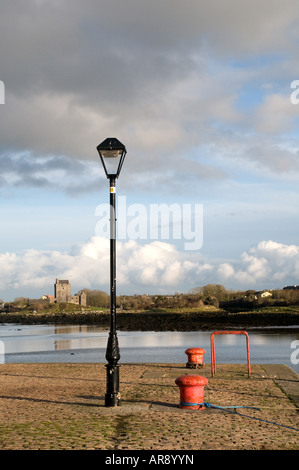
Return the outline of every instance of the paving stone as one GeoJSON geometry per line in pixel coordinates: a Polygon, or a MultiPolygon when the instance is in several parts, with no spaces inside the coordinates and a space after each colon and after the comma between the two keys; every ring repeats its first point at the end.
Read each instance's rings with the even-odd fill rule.
{"type": "Polygon", "coordinates": [[[209,363],[202,369],[189,370],[182,364],[120,364],[120,381],[121,406],[107,409],[104,404],[106,388],[106,369],[103,364],[0,364],[0,448],[7,450],[58,450],[62,449],[133,450],[298,450],[299,415],[298,410],[299,377],[294,371],[283,365],[253,365],[250,378],[244,364],[220,364],[212,378],[209,363]],[[204,401],[218,407],[201,410],[186,410],[179,408],[179,389],[174,380],[182,374],[199,374],[209,379],[204,392],[204,401]],[[245,407],[234,410],[226,406],[245,407]]]}

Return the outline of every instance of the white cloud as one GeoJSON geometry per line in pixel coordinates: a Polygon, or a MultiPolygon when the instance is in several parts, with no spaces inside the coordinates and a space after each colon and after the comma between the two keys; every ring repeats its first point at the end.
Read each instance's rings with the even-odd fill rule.
{"type": "Polygon", "coordinates": [[[231,279],[235,275],[235,271],[233,266],[231,264],[227,263],[221,263],[219,266],[218,271],[219,277],[224,280],[231,279]]]}
{"type": "Polygon", "coordinates": [[[243,285],[243,287],[250,286],[254,287],[258,285],[268,287],[278,287],[280,282],[281,288],[285,284],[296,284],[299,276],[299,246],[295,245],[287,245],[269,240],[270,241],[263,241],[252,247],[249,250],[242,253],[239,261],[235,263],[224,263],[219,266],[218,272],[221,278],[228,283],[243,285]]]}
{"type": "MultiPolygon", "coordinates": [[[[117,290],[121,293],[172,293],[176,291],[185,292],[194,287],[211,283],[219,283],[228,288],[258,289],[274,287],[279,288],[287,284],[296,284],[299,276],[299,245],[286,245],[272,241],[263,241],[242,253],[239,260],[232,262],[219,263],[215,260],[206,260],[198,253],[182,252],[170,243],[155,241],[142,245],[133,240],[117,243],[117,290]]],[[[1,253],[0,258],[1,268],[0,279],[0,297],[6,298],[10,292],[12,296],[25,295],[34,291],[38,297],[45,293],[51,293],[56,277],[69,279],[75,291],[85,287],[109,291],[109,239],[93,237],[87,243],[77,247],[70,252],[44,252],[36,250],[28,250],[21,253],[1,253]]]]}

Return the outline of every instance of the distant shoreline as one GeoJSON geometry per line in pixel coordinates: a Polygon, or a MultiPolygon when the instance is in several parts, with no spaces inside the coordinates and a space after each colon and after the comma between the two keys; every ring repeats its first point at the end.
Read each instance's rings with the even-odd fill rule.
{"type": "MultiPolygon", "coordinates": [[[[263,309],[259,311],[237,312],[228,312],[216,309],[208,312],[202,311],[159,311],[117,312],[117,329],[131,331],[189,331],[217,329],[243,328],[248,327],[272,327],[299,326],[299,312],[297,308],[286,311],[271,311],[263,309]]],[[[48,313],[44,312],[36,313],[28,313],[21,312],[13,313],[0,313],[0,323],[35,324],[97,325],[109,328],[110,322],[110,313],[98,310],[86,312],[48,313]]]]}

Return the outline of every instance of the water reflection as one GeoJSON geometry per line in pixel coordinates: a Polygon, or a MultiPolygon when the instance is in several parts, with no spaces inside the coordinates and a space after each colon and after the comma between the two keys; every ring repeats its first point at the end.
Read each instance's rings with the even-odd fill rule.
{"type": "Polygon", "coordinates": [[[5,353],[22,353],[38,351],[55,351],[82,348],[93,348],[102,347],[107,340],[107,335],[106,330],[97,328],[96,326],[73,325],[67,326],[61,325],[15,325],[7,324],[0,327],[0,340],[5,342],[5,353]]]}
{"type": "MultiPolygon", "coordinates": [[[[108,334],[108,330],[94,325],[27,325],[5,324],[0,326],[0,339],[4,345],[5,357],[5,362],[105,362],[105,354],[108,334]]],[[[184,352],[188,347],[198,346],[206,350],[204,362],[210,362],[210,341],[211,331],[183,332],[125,332],[119,331],[118,335],[121,353],[121,362],[145,362],[170,363],[175,362],[182,363],[186,362],[187,358],[184,352]]],[[[291,354],[295,351],[291,347],[292,342],[299,339],[299,327],[270,329],[264,328],[252,330],[246,329],[249,335],[250,355],[251,363],[270,363],[285,364],[291,367],[299,373],[299,364],[291,364],[291,354]]],[[[244,335],[215,335],[215,348],[217,363],[229,363],[247,362],[246,339],[244,335]]]]}

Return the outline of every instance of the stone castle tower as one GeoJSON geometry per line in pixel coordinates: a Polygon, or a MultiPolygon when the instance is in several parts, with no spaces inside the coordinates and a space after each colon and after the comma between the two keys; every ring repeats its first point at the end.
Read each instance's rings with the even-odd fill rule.
{"type": "Polygon", "coordinates": [[[62,280],[56,279],[56,283],[54,285],[54,290],[55,302],[58,303],[64,302],[68,303],[72,303],[84,306],[86,306],[86,294],[83,292],[82,294],[74,296],[71,295],[71,285],[69,281],[70,280],[62,280]]]}
{"type": "Polygon", "coordinates": [[[71,286],[69,281],[67,280],[62,280],[56,279],[56,282],[54,286],[54,295],[57,303],[64,302],[70,302],[71,298],[71,286]]]}

